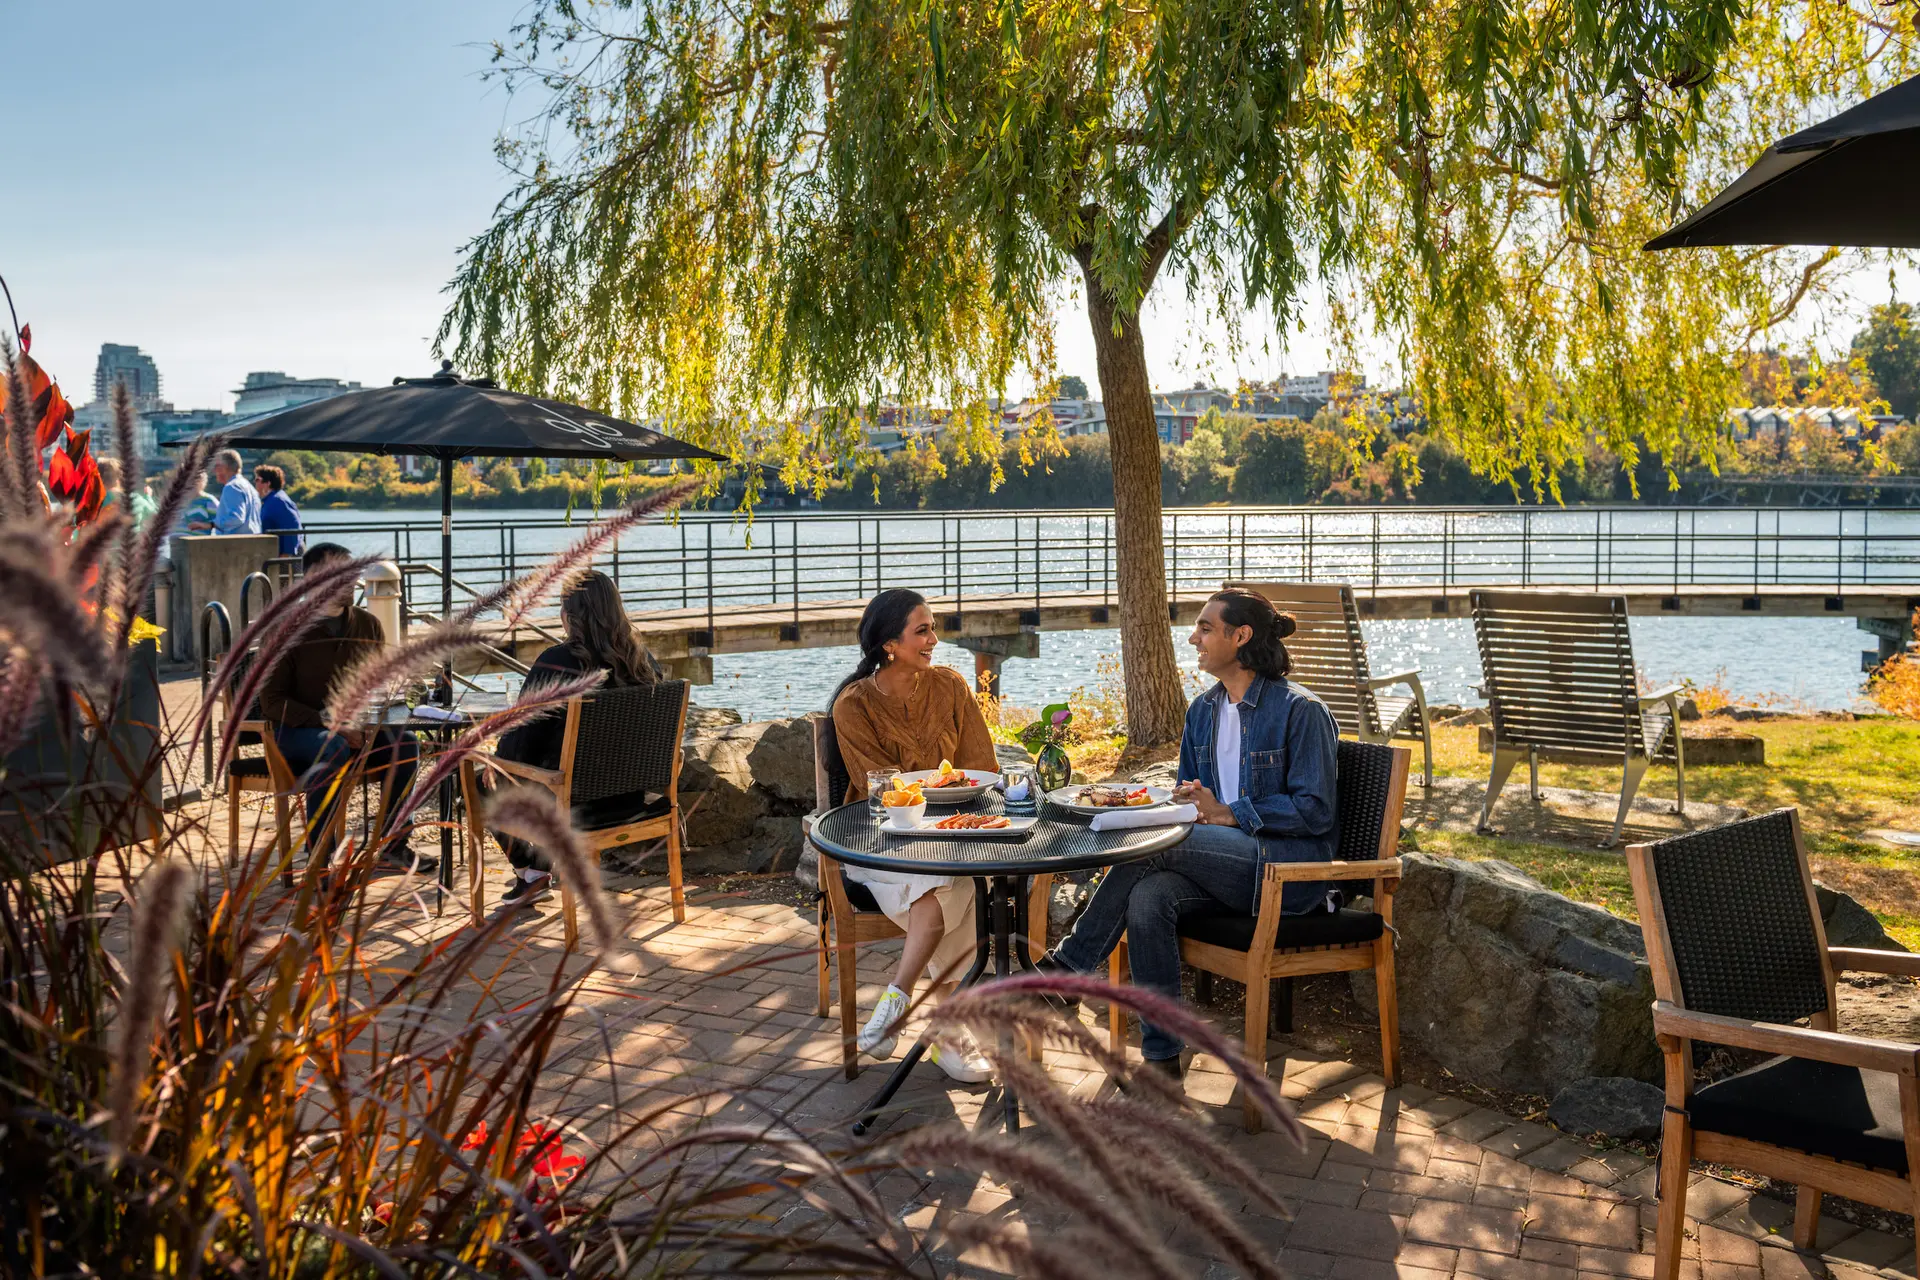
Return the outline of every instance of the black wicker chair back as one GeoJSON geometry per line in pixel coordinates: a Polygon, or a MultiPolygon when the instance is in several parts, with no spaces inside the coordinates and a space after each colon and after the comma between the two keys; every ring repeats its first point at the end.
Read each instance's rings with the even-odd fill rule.
{"type": "Polygon", "coordinates": [[[673,781],[673,769],[690,689],[685,680],[602,689],[583,700],[575,749],[569,804],[576,806],[639,792],[666,794],[673,781]]]}
{"type": "MultiPolygon", "coordinates": [[[[1390,799],[1396,750],[1388,745],[1341,740],[1336,745],[1337,846],[1334,858],[1341,861],[1367,861],[1380,857],[1381,832],[1390,799]]],[[[1372,880],[1356,880],[1337,885],[1349,899],[1372,895],[1372,880]]]]}
{"type": "Polygon", "coordinates": [[[1651,859],[1682,999],[1690,1011],[1785,1024],[1829,1010],[1821,950],[1790,811],[1784,810],[1651,844],[1651,859]]]}
{"type": "Polygon", "coordinates": [[[815,775],[817,791],[824,780],[825,792],[816,796],[816,808],[822,812],[844,803],[850,786],[850,778],[837,742],[837,733],[830,714],[811,716],[816,766],[815,775]]]}

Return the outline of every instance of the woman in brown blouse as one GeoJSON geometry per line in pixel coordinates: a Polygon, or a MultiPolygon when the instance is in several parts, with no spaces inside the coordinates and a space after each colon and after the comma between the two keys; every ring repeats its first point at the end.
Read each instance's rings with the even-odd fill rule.
{"type": "MultiPolygon", "coordinates": [[[[943,759],[962,769],[998,771],[997,758],[984,719],[964,676],[932,662],[938,639],[934,616],[919,593],[893,588],[877,595],[865,609],[859,629],[862,660],[835,693],[832,712],[838,743],[850,777],[849,801],[865,798],[868,771],[906,772],[937,768],[943,759]]],[[[885,1058],[894,1050],[896,1025],[907,1011],[920,972],[936,978],[971,956],[976,946],[973,889],[951,877],[884,872],[847,867],[844,874],[868,887],[883,912],[907,933],[898,970],[858,1039],[860,1050],[885,1058]]],[[[987,1079],[991,1069],[976,1045],[964,1038],[957,1042],[935,1042],[928,1055],[952,1077],[969,1083],[987,1079]]]]}

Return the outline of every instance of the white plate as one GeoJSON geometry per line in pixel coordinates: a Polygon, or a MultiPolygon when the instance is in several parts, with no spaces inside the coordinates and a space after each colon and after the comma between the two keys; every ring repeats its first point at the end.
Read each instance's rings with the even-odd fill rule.
{"type": "Polygon", "coordinates": [[[1077,797],[1087,784],[1072,784],[1046,794],[1046,801],[1074,813],[1091,816],[1106,812],[1120,812],[1142,810],[1167,805],[1173,796],[1170,788],[1150,786],[1145,788],[1151,798],[1152,804],[1123,807],[1119,806],[1099,806],[1078,803],[1077,797]]]}
{"type": "Polygon", "coordinates": [[[940,819],[925,817],[916,828],[911,830],[901,830],[883,825],[882,830],[888,835],[963,839],[968,838],[1007,838],[1027,835],[1038,822],[1038,817],[1018,817],[1008,816],[1008,826],[995,828],[976,828],[945,830],[939,829],[937,825],[940,819]]]}
{"type": "MultiPolygon", "coordinates": [[[[960,770],[976,785],[935,788],[924,788],[922,793],[929,804],[947,805],[964,803],[976,799],[989,788],[998,784],[999,777],[997,773],[980,770],[960,770]]],[[[940,770],[922,770],[902,773],[896,776],[906,783],[938,777],[940,770]]]]}

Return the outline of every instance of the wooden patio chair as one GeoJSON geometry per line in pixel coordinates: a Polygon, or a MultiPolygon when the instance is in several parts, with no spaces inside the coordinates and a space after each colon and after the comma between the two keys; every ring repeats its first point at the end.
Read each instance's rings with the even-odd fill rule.
{"type": "Polygon", "coordinates": [[[1617,845],[1634,797],[1650,764],[1670,761],[1676,769],[1676,813],[1684,814],[1684,751],[1679,728],[1679,686],[1672,685],[1646,695],[1639,694],[1625,597],[1576,593],[1472,591],[1473,616],[1492,725],[1493,748],[1490,780],[1477,827],[1489,832],[1491,812],[1515,766],[1524,758],[1529,766],[1531,799],[1539,804],[1538,761],[1621,765],[1623,776],[1617,819],[1602,848],[1617,845]]]}
{"type": "MultiPolygon", "coordinates": [[[[226,782],[230,859],[239,857],[239,820],[243,794],[272,796],[275,826],[274,846],[283,865],[283,881],[292,884],[292,805],[299,792],[299,779],[278,747],[272,725],[260,715],[257,703],[240,722],[235,754],[228,763],[226,782]],[[258,754],[248,754],[251,748],[259,748],[258,754]]],[[[250,651],[220,695],[222,719],[234,716],[233,686],[244,682],[256,654],[250,651]]],[[[328,838],[334,848],[344,839],[347,804],[335,804],[328,838]]],[[[386,773],[381,771],[381,817],[387,801],[386,773]]]]}
{"type": "MultiPolygon", "coordinates": [[[[470,913],[477,924],[483,919],[483,863],[486,835],[477,771],[482,768],[549,788],[562,808],[569,811],[591,854],[643,840],[665,839],[673,919],[685,922],[680,813],[676,796],[690,688],[687,682],[676,680],[608,688],[568,700],[559,768],[548,770],[484,754],[462,763],[461,787],[468,820],[470,913]],[[655,798],[640,802],[624,798],[644,794],[655,798]]],[[[576,905],[568,878],[560,875],[566,941],[571,946],[578,938],[576,905]]]]}
{"type": "Polygon", "coordinates": [[[1401,737],[1420,740],[1423,747],[1423,786],[1433,786],[1431,733],[1421,673],[1416,668],[1373,677],[1352,589],[1348,584],[1286,583],[1227,583],[1259,592],[1278,610],[1293,615],[1298,629],[1284,643],[1292,663],[1289,678],[1311,690],[1329,706],[1341,733],[1369,743],[1386,743],[1401,737]],[[1402,685],[1408,692],[1389,694],[1382,691],[1402,685]]]}
{"type": "MultiPolygon", "coordinates": [[[[1392,914],[1402,864],[1396,854],[1411,758],[1410,748],[1340,740],[1337,749],[1338,842],[1334,862],[1274,863],[1265,867],[1256,916],[1224,911],[1183,917],[1179,924],[1181,960],[1199,971],[1203,1001],[1210,993],[1210,976],[1217,974],[1246,984],[1245,1052],[1252,1063],[1265,1064],[1272,981],[1283,981],[1282,1009],[1290,1010],[1283,1030],[1290,1030],[1291,979],[1300,976],[1371,969],[1375,977],[1382,1051],[1382,1072],[1391,1086],[1399,1083],[1400,1063],[1392,914]],[[1343,906],[1338,912],[1282,916],[1282,893],[1287,882],[1347,881],[1350,892],[1372,894],[1372,911],[1343,906]]],[[[1125,1013],[1117,1004],[1109,1004],[1109,1042],[1114,1052],[1121,1052],[1125,1042],[1125,1013]]],[[[1110,959],[1110,979],[1117,985],[1126,979],[1127,957],[1124,937],[1110,959]]],[[[1257,1132],[1262,1121],[1250,1098],[1244,1102],[1246,1131],[1257,1132]]]]}
{"type": "Polygon", "coordinates": [[[1680,1268],[1690,1162],[1701,1158],[1792,1181],[1798,1189],[1791,1239],[1803,1251],[1814,1248],[1823,1194],[1836,1194],[1906,1215],[1920,1210],[1920,1045],[1841,1034],[1836,1024],[1835,974],[1846,970],[1920,977],[1920,955],[1827,946],[1795,809],[1782,811],[1626,850],[1654,986],[1653,1027],[1664,1059],[1666,1096],[1658,1187],[1656,1276],[1671,1280],[1680,1268]],[[1694,1078],[1694,1039],[1779,1055],[1737,1074],[1701,1087],[1694,1078]]]}
{"type": "MultiPolygon", "coordinates": [[[[850,782],[830,714],[814,713],[809,716],[814,750],[816,810],[802,821],[817,856],[817,1014],[824,1018],[833,1015],[834,989],[830,967],[837,969],[844,1072],[849,1081],[859,1073],[856,947],[905,935],[880,909],[868,886],[846,876],[845,867],[810,838],[814,819],[845,802],[850,782]]],[[[1051,875],[1034,876],[1029,895],[1030,951],[1036,958],[1046,948],[1047,906],[1051,897],[1051,875]]]]}

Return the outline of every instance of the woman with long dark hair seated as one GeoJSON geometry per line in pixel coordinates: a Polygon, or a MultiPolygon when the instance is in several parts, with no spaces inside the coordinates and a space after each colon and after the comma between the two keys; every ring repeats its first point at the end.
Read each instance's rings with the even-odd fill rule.
{"type": "MultiPolygon", "coordinates": [[[[1331,862],[1336,850],[1336,749],[1339,733],[1328,707],[1316,695],[1286,679],[1291,664],[1284,643],[1296,624],[1256,591],[1230,587],[1211,596],[1190,637],[1200,668],[1218,682],[1190,705],[1183,733],[1175,798],[1197,807],[1197,822],[1184,842],[1159,855],[1110,868],[1068,937],[1039,964],[1042,970],[1096,973],[1125,932],[1135,981],[1177,999],[1181,994],[1178,922],[1187,913],[1231,911],[1253,916],[1267,862],[1331,862]]],[[[1178,1075],[1182,1042],[1147,1023],[1142,1030],[1142,1055],[1150,1066],[1178,1075]]],[[[1330,883],[1293,882],[1282,893],[1283,914],[1302,914],[1334,906],[1330,883]]]]}
{"type": "MultiPolygon", "coordinates": [[[[837,740],[850,777],[849,801],[866,798],[868,771],[907,772],[937,768],[943,759],[960,769],[998,771],[997,757],[985,721],[964,676],[932,662],[938,638],[933,615],[920,594],[906,589],[889,589],[870,600],[858,627],[862,659],[834,693],[832,712],[837,740]]],[[[846,876],[867,886],[883,912],[907,932],[898,969],[858,1039],[859,1050],[884,1058],[893,1051],[896,1030],[922,970],[936,980],[972,956],[977,944],[973,886],[950,877],[886,872],[846,867],[846,876]]],[[[932,1045],[928,1055],[953,1078],[970,1083],[987,1079],[991,1068],[974,1044],[964,1038],[932,1045]]]]}
{"type": "MultiPolygon", "coordinates": [[[[566,640],[545,650],[532,665],[524,685],[529,690],[595,671],[606,671],[605,685],[615,687],[655,683],[659,676],[651,656],[635,634],[613,580],[597,570],[586,570],[571,579],[562,593],[561,612],[566,640]]],[[[502,735],[495,752],[504,759],[548,769],[559,768],[566,719],[561,715],[549,715],[502,735]]],[[[498,835],[518,876],[500,903],[508,909],[538,901],[551,893],[551,867],[546,855],[522,840],[498,835]]],[[[610,811],[644,804],[645,795],[596,802],[610,811]]]]}

